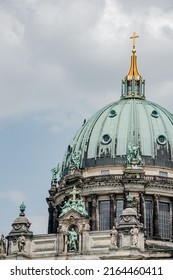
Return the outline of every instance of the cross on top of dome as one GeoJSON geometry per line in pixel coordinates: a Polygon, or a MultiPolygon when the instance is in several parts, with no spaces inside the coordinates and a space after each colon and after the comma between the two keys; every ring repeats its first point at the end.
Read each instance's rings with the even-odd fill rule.
{"type": "Polygon", "coordinates": [[[136,51],[136,39],[139,38],[139,35],[136,34],[136,32],[133,32],[133,35],[129,38],[132,39],[133,39],[133,48],[132,53],[135,53],[136,51]]]}

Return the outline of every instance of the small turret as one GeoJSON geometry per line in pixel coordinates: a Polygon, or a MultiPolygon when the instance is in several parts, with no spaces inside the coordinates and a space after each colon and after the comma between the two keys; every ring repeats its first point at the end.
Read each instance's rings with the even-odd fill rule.
{"type": "Polygon", "coordinates": [[[25,216],[25,211],[26,207],[22,201],[22,204],[20,206],[20,210],[19,217],[17,217],[14,221],[12,225],[12,230],[11,230],[9,235],[19,235],[23,234],[32,235],[32,231],[31,233],[30,228],[31,223],[29,221],[25,216]]]}
{"type": "Polygon", "coordinates": [[[137,67],[137,56],[135,55],[136,53],[136,38],[140,37],[134,32],[130,39],[133,39],[133,47],[132,52],[130,69],[128,73],[124,79],[122,81],[122,93],[121,97],[124,98],[145,98],[145,81],[139,73],[137,67]]]}
{"type": "Polygon", "coordinates": [[[33,234],[32,230],[31,232],[30,229],[31,224],[29,221],[25,216],[25,211],[26,207],[24,203],[22,201],[22,204],[20,206],[20,211],[19,215],[14,221],[12,224],[12,229],[7,237],[8,243],[7,255],[13,255],[19,253],[23,253],[28,254],[30,250],[30,245],[33,234]]]}

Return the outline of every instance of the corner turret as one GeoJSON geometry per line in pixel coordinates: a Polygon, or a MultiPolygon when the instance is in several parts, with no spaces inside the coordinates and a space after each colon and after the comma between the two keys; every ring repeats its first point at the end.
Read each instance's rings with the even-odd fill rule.
{"type": "Polygon", "coordinates": [[[25,215],[25,211],[26,207],[23,202],[20,206],[20,211],[19,215],[14,221],[12,225],[12,229],[9,234],[6,238],[8,241],[7,251],[7,255],[11,257],[13,256],[17,259],[21,259],[30,258],[30,251],[31,241],[33,236],[33,232],[30,229],[31,224],[25,215]]]}

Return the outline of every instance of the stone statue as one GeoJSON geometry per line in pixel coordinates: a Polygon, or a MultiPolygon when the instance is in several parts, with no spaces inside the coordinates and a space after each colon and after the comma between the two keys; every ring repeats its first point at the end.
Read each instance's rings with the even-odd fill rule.
{"type": "Polygon", "coordinates": [[[67,201],[65,201],[63,206],[62,209],[61,213],[59,217],[63,216],[63,215],[69,211],[72,207],[71,204],[72,206],[71,202],[73,201],[69,200],[67,201]]]}
{"type": "Polygon", "coordinates": [[[6,240],[3,234],[1,235],[0,244],[0,253],[2,254],[6,254],[6,240]]]}
{"type": "Polygon", "coordinates": [[[73,153],[71,159],[71,161],[69,167],[70,171],[74,172],[73,171],[80,168],[80,159],[81,151],[77,152],[79,153],[75,152],[73,153]]]}
{"type": "Polygon", "coordinates": [[[26,243],[26,240],[24,235],[21,235],[18,239],[18,246],[19,252],[24,252],[25,247],[26,243]]]}
{"type": "Polygon", "coordinates": [[[111,247],[115,247],[116,249],[117,245],[117,240],[118,232],[115,227],[114,225],[112,229],[110,236],[111,234],[111,247]]]}
{"type": "Polygon", "coordinates": [[[130,165],[140,165],[141,163],[141,156],[139,154],[139,146],[132,145],[128,145],[127,161],[127,164],[130,165]]]}
{"type": "Polygon", "coordinates": [[[127,207],[133,207],[134,196],[129,193],[126,195],[127,207]]]}
{"type": "Polygon", "coordinates": [[[62,210],[59,216],[60,217],[64,215],[66,213],[72,209],[76,211],[82,215],[83,216],[84,216],[88,217],[88,213],[85,208],[84,204],[82,200],[76,198],[76,195],[80,193],[77,191],[75,185],[73,188],[73,191],[69,193],[72,195],[72,199],[67,200],[69,201],[64,202],[64,204],[62,208],[62,210]]]}
{"type": "Polygon", "coordinates": [[[8,255],[11,255],[13,251],[13,245],[14,247],[13,240],[9,240],[8,245],[8,255]]]}
{"type": "Polygon", "coordinates": [[[132,202],[134,198],[132,194],[131,196],[130,192],[127,196],[126,194],[126,199],[128,203],[131,203],[132,202]]]}
{"type": "Polygon", "coordinates": [[[138,242],[138,236],[139,232],[138,227],[137,229],[134,225],[133,227],[130,231],[132,238],[132,244],[133,246],[137,246],[138,242]]]}
{"type": "Polygon", "coordinates": [[[69,251],[77,251],[77,239],[78,237],[76,232],[74,228],[70,228],[72,229],[68,231],[68,237],[69,251]]]}
{"type": "Polygon", "coordinates": [[[51,169],[52,177],[52,181],[56,181],[57,179],[57,175],[60,169],[59,163],[57,166],[51,169]]]}
{"type": "Polygon", "coordinates": [[[77,209],[76,210],[83,216],[88,216],[88,213],[85,208],[84,204],[82,200],[77,199],[76,201],[77,209]]]}

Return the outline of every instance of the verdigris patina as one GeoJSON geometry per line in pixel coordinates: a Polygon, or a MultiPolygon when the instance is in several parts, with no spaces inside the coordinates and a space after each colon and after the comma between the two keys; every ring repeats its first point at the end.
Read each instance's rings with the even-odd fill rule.
{"type": "Polygon", "coordinates": [[[76,198],[76,195],[80,193],[77,191],[75,186],[74,185],[73,191],[70,193],[73,197],[67,201],[65,201],[63,206],[62,209],[61,213],[59,217],[63,216],[66,213],[72,209],[73,209],[79,213],[83,216],[88,217],[88,213],[85,208],[83,201],[80,199],[76,198]]]}
{"type": "Polygon", "coordinates": [[[139,146],[135,146],[135,145],[130,144],[128,145],[127,160],[127,164],[130,165],[140,165],[141,163],[141,156],[139,154],[139,146]]]}
{"type": "Polygon", "coordinates": [[[80,161],[81,151],[77,152],[74,152],[72,155],[69,167],[69,170],[72,172],[77,169],[80,169],[80,161]]]}
{"type": "Polygon", "coordinates": [[[52,168],[51,170],[52,176],[52,182],[56,182],[57,180],[57,174],[59,173],[60,169],[60,165],[58,164],[57,166],[52,168]]]}
{"type": "Polygon", "coordinates": [[[69,251],[77,251],[77,241],[78,237],[76,232],[74,228],[72,226],[71,230],[68,231],[68,237],[69,251]]]}
{"type": "Polygon", "coordinates": [[[134,198],[132,194],[131,196],[130,192],[127,196],[126,194],[126,198],[127,202],[131,203],[132,202],[134,198]]]}

